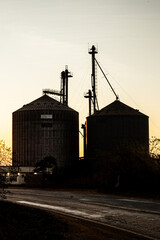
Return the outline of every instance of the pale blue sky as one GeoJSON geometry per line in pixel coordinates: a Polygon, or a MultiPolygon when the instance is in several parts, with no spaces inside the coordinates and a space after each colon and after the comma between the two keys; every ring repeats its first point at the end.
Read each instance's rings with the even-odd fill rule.
{"type": "MultiPolygon", "coordinates": [[[[150,117],[150,136],[154,135],[160,138],[160,115],[159,111],[160,93],[160,69],[159,65],[160,61],[160,0],[80,0],[82,1],[71,0],[0,0],[0,81],[1,85],[0,92],[0,107],[1,111],[0,126],[0,139],[5,139],[7,144],[11,147],[12,125],[12,112],[42,95],[42,88],[48,88],[59,89],[60,83],[60,72],[68,65],[70,71],[72,71],[74,76],[69,83],[69,106],[80,112],[80,123],[83,123],[88,113],[88,101],[82,97],[87,92],[90,87],[91,61],[88,52],[88,45],[95,44],[98,48],[98,52],[97,58],[114,88],[120,97],[120,100],[126,104],[138,109],[150,117]]],[[[101,108],[115,100],[114,96],[102,75],[98,71],[98,96],[100,108],[101,108]]]]}

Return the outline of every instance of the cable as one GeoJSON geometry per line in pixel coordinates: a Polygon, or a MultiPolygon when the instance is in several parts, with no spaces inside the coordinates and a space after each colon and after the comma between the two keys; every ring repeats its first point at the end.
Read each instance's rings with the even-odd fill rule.
{"type": "Polygon", "coordinates": [[[110,83],[103,70],[100,65],[96,59],[95,57],[95,60],[98,66],[103,74],[109,85],[113,92],[116,97],[116,100],[120,99],[119,98],[115,91],[110,83]]]}

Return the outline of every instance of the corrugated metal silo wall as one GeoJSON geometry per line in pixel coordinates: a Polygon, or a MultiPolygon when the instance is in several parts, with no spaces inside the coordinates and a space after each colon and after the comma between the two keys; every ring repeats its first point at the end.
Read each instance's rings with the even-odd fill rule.
{"type": "Polygon", "coordinates": [[[13,165],[28,166],[35,166],[35,163],[43,159],[44,157],[49,156],[55,157],[58,167],[67,167],[73,164],[78,159],[79,153],[78,127],[79,116],[76,111],[42,110],[30,110],[26,111],[17,111],[13,113],[13,165]],[[53,118],[41,117],[44,116],[49,116],[49,114],[53,118]]]}
{"type": "Polygon", "coordinates": [[[87,156],[90,158],[95,158],[103,156],[107,156],[107,154],[114,154],[114,155],[122,150],[129,149],[133,152],[139,152],[139,154],[143,153],[148,155],[149,151],[149,136],[148,117],[144,115],[127,115],[129,116],[123,115],[115,116],[92,116],[87,118],[87,156]]]}

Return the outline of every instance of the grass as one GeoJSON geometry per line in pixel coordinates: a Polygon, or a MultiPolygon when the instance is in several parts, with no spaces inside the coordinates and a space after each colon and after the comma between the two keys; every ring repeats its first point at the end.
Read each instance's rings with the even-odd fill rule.
{"type": "Polygon", "coordinates": [[[57,214],[52,214],[46,211],[9,202],[8,201],[0,200],[0,240],[38,240],[99,240],[129,240],[136,239],[124,235],[124,234],[99,227],[92,223],[84,222],[79,219],[74,219],[57,214]]]}
{"type": "Polygon", "coordinates": [[[50,214],[44,211],[38,209],[27,207],[26,207],[16,204],[4,201],[0,201],[0,239],[3,240],[7,240],[12,239],[17,240],[40,239],[38,240],[52,239],[57,240],[61,239],[64,240],[66,239],[64,235],[64,233],[68,231],[67,224],[61,220],[61,221],[57,218],[50,214]]]}

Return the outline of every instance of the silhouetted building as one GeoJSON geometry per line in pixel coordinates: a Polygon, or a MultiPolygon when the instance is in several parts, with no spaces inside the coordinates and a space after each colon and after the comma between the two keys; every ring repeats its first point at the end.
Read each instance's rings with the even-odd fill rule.
{"type": "Polygon", "coordinates": [[[57,163],[57,167],[62,168],[71,166],[78,159],[79,155],[79,142],[78,138],[79,130],[78,132],[79,119],[78,112],[75,111],[52,98],[44,94],[43,96],[28,104],[23,106],[23,107],[13,113],[13,153],[13,165],[28,166],[35,166],[35,162],[36,163],[48,156],[54,157],[57,163]]]}
{"type": "Polygon", "coordinates": [[[123,153],[126,151],[130,151],[131,153],[142,154],[148,155],[149,151],[149,137],[148,116],[147,116],[117,100],[109,105],[98,111],[94,114],[88,117],[86,123],[87,139],[87,157],[91,159],[105,157],[109,154],[115,155],[123,153]]]}

